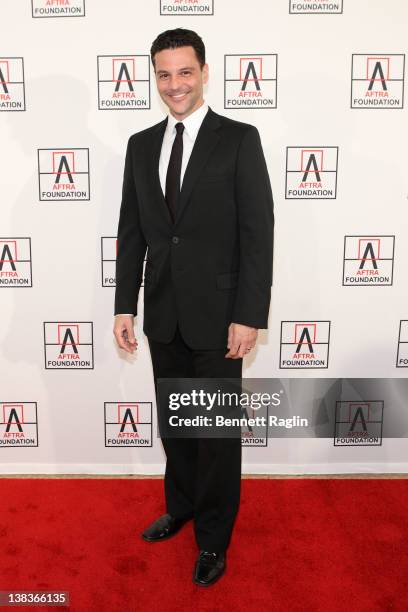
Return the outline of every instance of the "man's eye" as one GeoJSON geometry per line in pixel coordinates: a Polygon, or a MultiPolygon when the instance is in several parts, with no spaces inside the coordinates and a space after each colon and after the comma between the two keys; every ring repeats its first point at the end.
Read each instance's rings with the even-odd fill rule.
{"type": "Polygon", "coordinates": [[[183,71],[183,73],[182,74],[186,76],[191,74],[191,72],[189,71],[183,71]]]}
{"type": "Polygon", "coordinates": [[[166,79],[168,75],[164,74],[161,74],[159,77],[162,81],[165,77],[166,79]]]}

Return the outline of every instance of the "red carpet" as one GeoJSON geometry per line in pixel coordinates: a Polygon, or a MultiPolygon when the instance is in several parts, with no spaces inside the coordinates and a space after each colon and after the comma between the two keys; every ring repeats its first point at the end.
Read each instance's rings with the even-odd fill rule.
{"type": "MultiPolygon", "coordinates": [[[[207,589],[193,585],[191,577],[197,551],[191,524],[167,542],[147,544],[138,533],[163,511],[162,480],[86,479],[2,479],[0,538],[0,590],[69,590],[72,611],[118,612],[160,610],[164,612],[191,610],[221,612],[233,610],[299,612],[361,612],[408,611],[408,480],[313,479],[244,480],[240,510],[227,560],[227,573],[218,583],[207,589]]],[[[24,610],[65,610],[61,608],[25,607],[24,610]]]]}

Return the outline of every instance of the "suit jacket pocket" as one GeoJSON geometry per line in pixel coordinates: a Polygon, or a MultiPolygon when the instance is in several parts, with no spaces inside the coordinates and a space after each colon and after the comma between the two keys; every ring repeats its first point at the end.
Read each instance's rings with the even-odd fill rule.
{"type": "Polygon", "coordinates": [[[237,272],[223,273],[216,275],[216,283],[217,289],[232,289],[238,285],[238,270],[237,272]]]}

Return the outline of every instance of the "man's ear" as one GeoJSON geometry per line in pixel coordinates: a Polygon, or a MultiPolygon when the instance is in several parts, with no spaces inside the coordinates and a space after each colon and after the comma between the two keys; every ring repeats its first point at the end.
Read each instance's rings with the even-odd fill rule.
{"type": "Polygon", "coordinates": [[[208,82],[209,78],[209,68],[208,64],[204,64],[202,69],[203,77],[203,83],[205,84],[208,82]]]}

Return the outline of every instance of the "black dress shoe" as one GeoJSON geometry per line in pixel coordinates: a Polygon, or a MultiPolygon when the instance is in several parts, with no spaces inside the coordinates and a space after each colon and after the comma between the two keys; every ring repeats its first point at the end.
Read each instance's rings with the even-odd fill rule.
{"type": "Polygon", "coordinates": [[[218,580],[224,573],[226,566],[226,552],[211,552],[200,550],[200,552],[195,567],[193,578],[194,583],[201,586],[209,586],[218,580]]]}
{"type": "Polygon", "coordinates": [[[165,514],[160,517],[147,528],[143,531],[142,536],[143,539],[150,542],[155,542],[167,539],[175,535],[189,519],[180,519],[173,517],[169,514],[165,514]]]}

